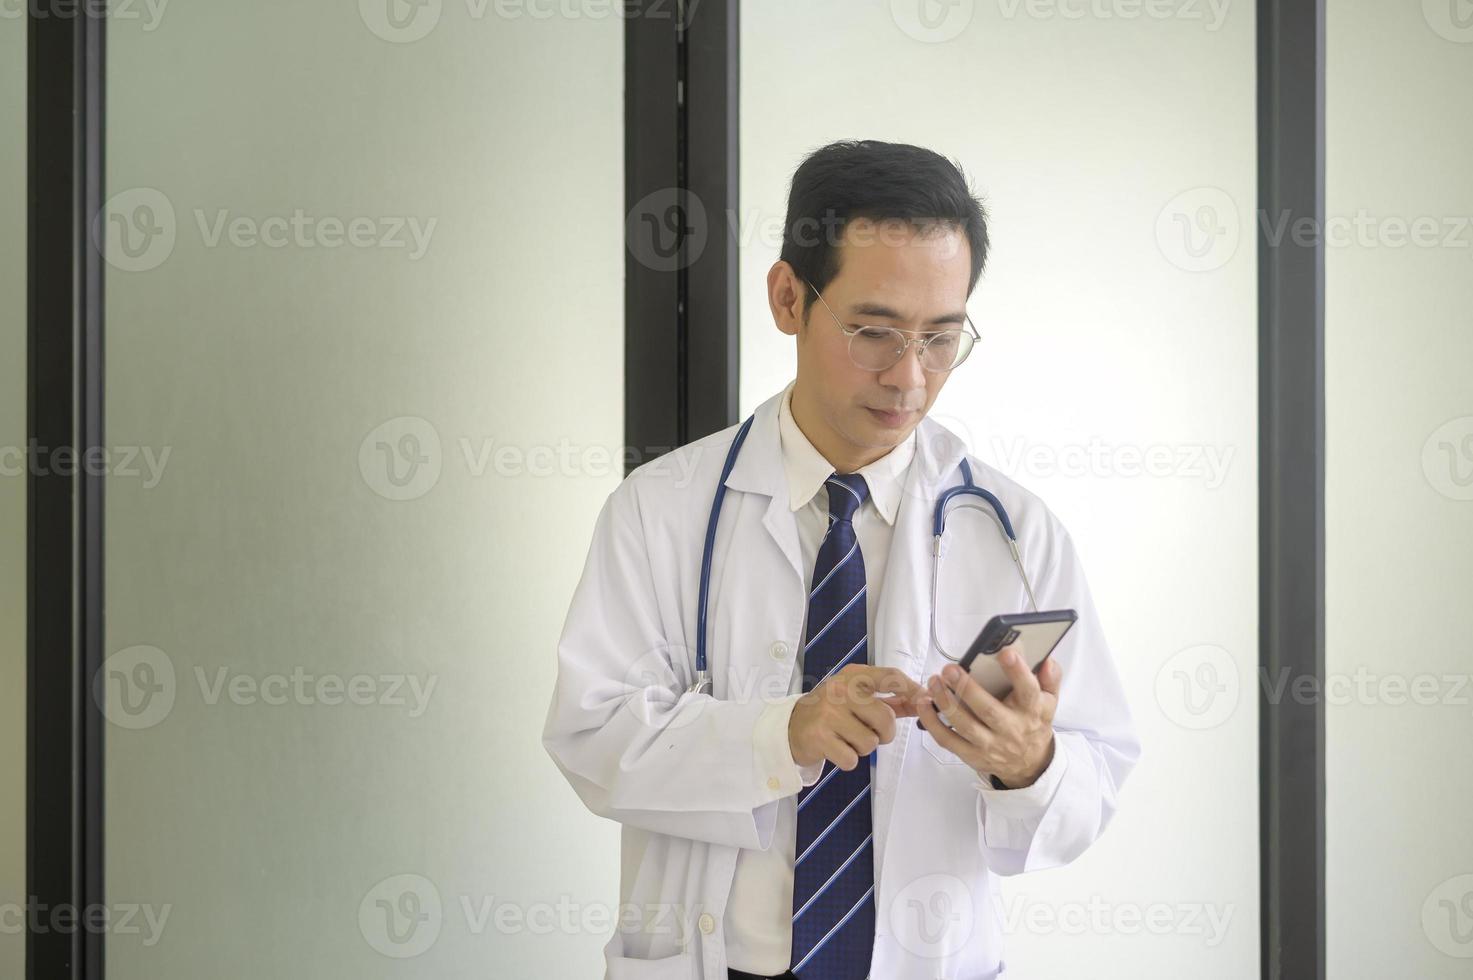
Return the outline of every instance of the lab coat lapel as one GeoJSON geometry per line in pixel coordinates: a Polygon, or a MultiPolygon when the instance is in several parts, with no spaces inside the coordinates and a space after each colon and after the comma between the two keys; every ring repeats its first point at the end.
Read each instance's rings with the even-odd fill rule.
{"type": "Polygon", "coordinates": [[[779,392],[758,406],[754,413],[755,418],[725,484],[731,490],[760,493],[770,497],[761,523],[784,556],[801,583],[803,576],[796,518],[789,506],[789,495],[781,450],[778,417],[783,392],[779,392]]]}
{"type": "MultiPolygon", "coordinates": [[[[927,417],[918,425],[915,455],[905,477],[904,489],[896,520],[875,627],[874,663],[899,668],[919,684],[929,651],[931,558],[933,543],[932,524],[935,502],[943,488],[962,482],[958,467],[967,450],[965,444],[947,428],[927,417]]],[[[873,827],[877,845],[876,866],[883,868],[892,814],[906,751],[915,728],[913,719],[901,719],[894,741],[879,749],[872,792],[874,796],[873,827]]]]}

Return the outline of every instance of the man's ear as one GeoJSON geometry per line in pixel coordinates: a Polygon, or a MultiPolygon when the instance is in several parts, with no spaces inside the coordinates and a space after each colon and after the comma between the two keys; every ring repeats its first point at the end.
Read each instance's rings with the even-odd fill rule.
{"type": "Polygon", "coordinates": [[[790,336],[799,334],[805,325],[802,316],[806,288],[789,263],[780,259],[769,270],[767,281],[769,303],[775,324],[781,332],[790,336]]]}

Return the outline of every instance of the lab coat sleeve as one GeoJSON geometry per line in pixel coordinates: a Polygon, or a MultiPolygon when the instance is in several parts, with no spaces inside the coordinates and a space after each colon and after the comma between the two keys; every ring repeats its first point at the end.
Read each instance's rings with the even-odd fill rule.
{"type": "Polygon", "coordinates": [[[1108,648],[1079,558],[1065,529],[1051,518],[1044,574],[1036,587],[1039,609],[1074,608],[1079,620],[1052,654],[1064,671],[1054,723],[1055,750],[1052,760],[1032,786],[999,790],[983,779],[976,783],[979,840],[994,873],[1009,875],[1067,864],[1080,855],[1100,836],[1116,810],[1121,787],[1140,756],[1140,744],[1114,661],[1108,648]]]}
{"type": "Polygon", "coordinates": [[[662,627],[638,494],[631,475],[611,495],[600,512],[582,575],[575,590],[557,649],[557,678],[542,737],[544,746],[586,806],[597,815],[654,832],[730,846],[765,849],[771,842],[779,797],[797,792],[798,769],[768,772],[762,763],[775,757],[773,728],[781,721],[784,740],[787,712],[777,712],[766,700],[732,701],[687,692],[692,652],[668,639],[662,627]]]}
{"type": "Polygon", "coordinates": [[[792,757],[791,744],[788,735],[788,725],[793,710],[801,695],[791,696],[768,704],[759,719],[754,744],[757,756],[758,773],[770,773],[769,778],[777,778],[779,795],[794,795],[802,788],[816,783],[824,768],[824,760],[809,766],[799,766],[792,757]]]}

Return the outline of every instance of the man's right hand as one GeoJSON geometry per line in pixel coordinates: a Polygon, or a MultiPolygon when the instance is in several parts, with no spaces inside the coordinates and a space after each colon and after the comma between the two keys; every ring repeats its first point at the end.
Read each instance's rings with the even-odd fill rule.
{"type": "Polygon", "coordinates": [[[845,771],[852,770],[879,745],[894,740],[897,717],[911,717],[917,714],[916,700],[926,695],[921,686],[897,668],[850,664],[798,699],[790,716],[788,730],[791,753],[796,764],[806,767],[826,759],[845,771]]]}

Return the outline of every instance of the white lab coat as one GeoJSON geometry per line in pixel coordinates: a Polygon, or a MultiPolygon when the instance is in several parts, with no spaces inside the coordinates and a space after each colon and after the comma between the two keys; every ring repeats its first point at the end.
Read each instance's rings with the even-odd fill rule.
{"type": "MultiPolygon", "coordinates": [[[[806,605],[796,519],[789,506],[778,432],[779,393],[763,403],[730,475],[712,563],[708,650],[714,694],[685,693],[693,678],[700,561],[713,495],[736,425],[636,468],[605,501],[559,643],[557,680],[542,743],[589,809],[622,824],[620,919],[605,949],[608,980],[726,980],[723,917],[739,849],[770,846],[777,806],[753,750],[753,729],[765,703],[787,696],[806,605]]],[[[1066,530],[1039,499],[991,467],[971,457],[974,481],[999,496],[1013,520],[1041,609],[1073,607],[1080,619],[1054,653],[1065,674],[1055,720],[1055,759],[1032,788],[996,790],[909,719],[900,721],[894,741],[879,748],[872,788],[876,878],[876,931],[871,976],[885,980],[985,980],[1003,975],[1002,920],[996,877],[1069,863],[1099,836],[1117,808],[1120,788],[1139,756],[1139,740],[1075,550],[1066,530]]],[[[928,642],[932,513],[940,489],[961,483],[958,466],[966,447],[952,432],[929,418],[922,420],[897,519],[871,649],[874,664],[898,667],[920,683],[945,664],[928,642]]],[[[990,615],[1028,610],[1026,593],[995,522],[953,501],[945,537],[938,630],[947,649],[959,655],[990,615]]]]}

